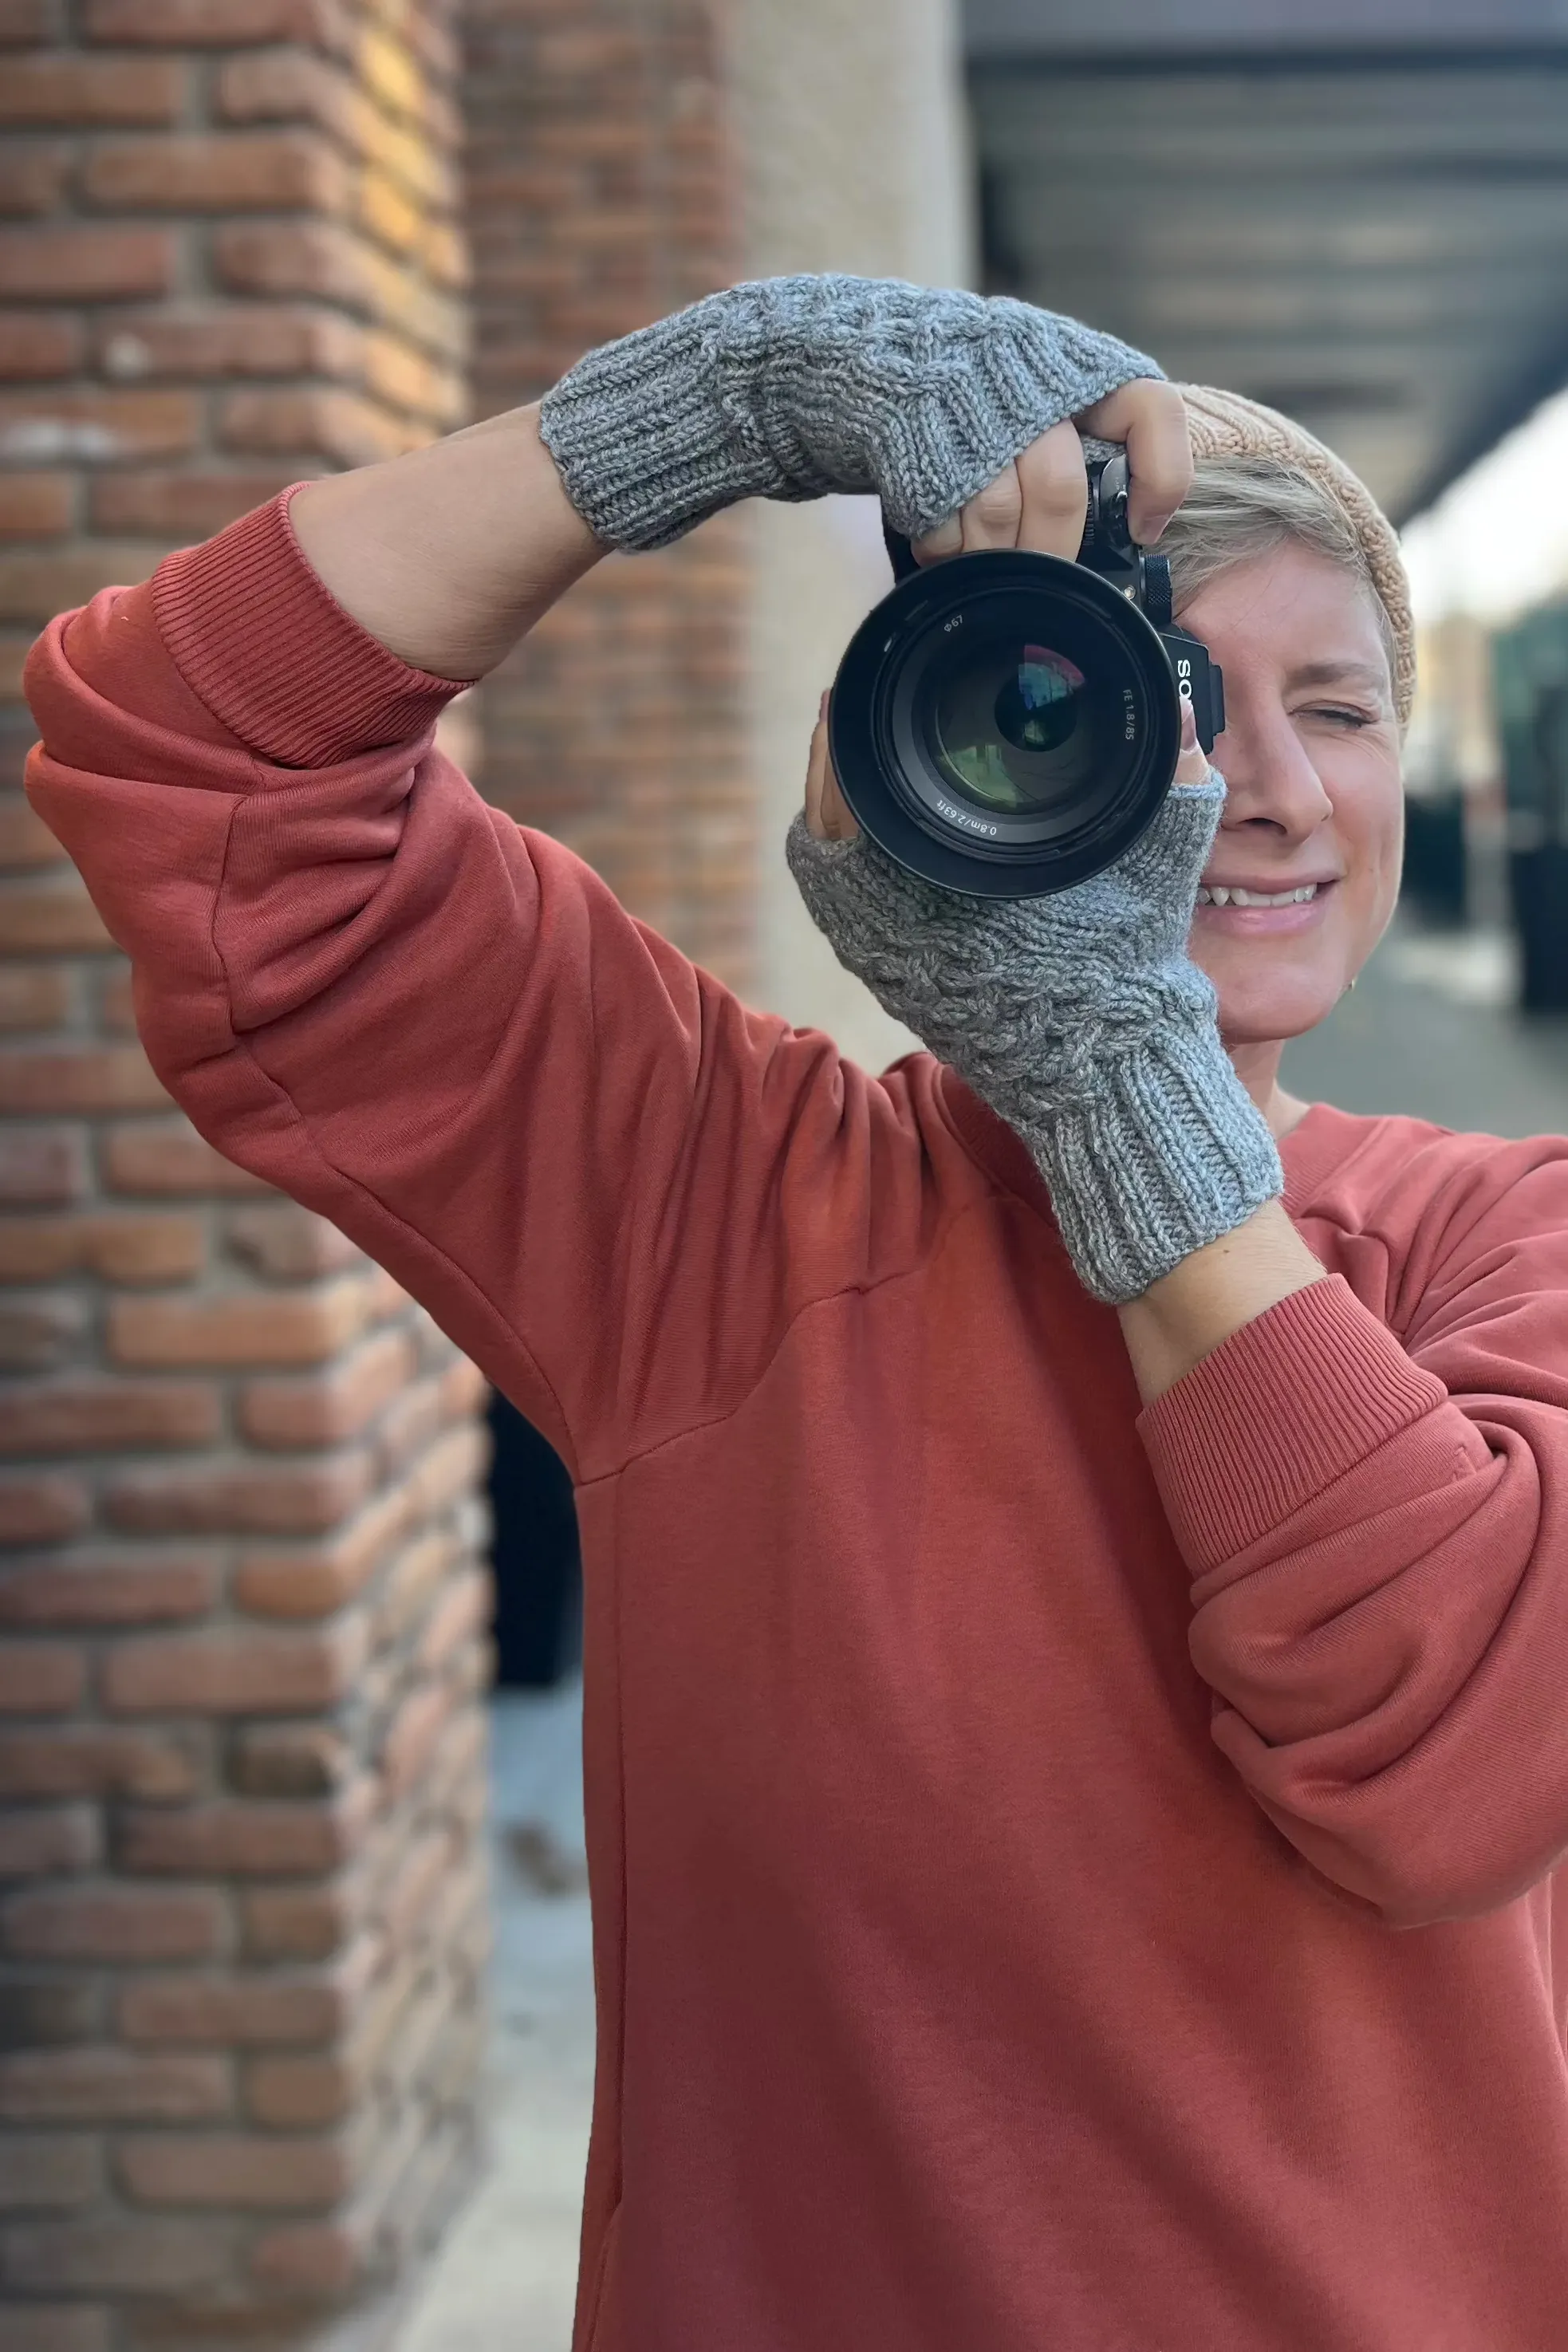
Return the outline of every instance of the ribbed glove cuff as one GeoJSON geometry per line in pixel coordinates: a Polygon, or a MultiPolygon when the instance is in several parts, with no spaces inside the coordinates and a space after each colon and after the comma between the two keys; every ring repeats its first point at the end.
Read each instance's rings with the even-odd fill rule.
{"type": "Polygon", "coordinates": [[[1109,1304],[1135,1299],[1194,1251],[1232,1231],[1283,1190],[1283,1174],[1273,1137],[1237,1077],[1215,1029],[1194,1033],[1171,1024],[1125,1061],[1107,1068],[1103,1091],[1089,1105],[1033,1118],[1015,1110],[1013,1121],[1045,1178],[1065,1245],[1086,1288],[1109,1304]]]}
{"type": "Polygon", "coordinates": [[[917,538],[964,504],[1037,436],[1132,379],[1162,374],[1153,360],[1079,322],[1006,298],[827,274],[761,280],[736,287],[587,354],[544,398],[540,426],[574,506],[601,541],[623,548],[651,549],[672,541],[708,516],[748,496],[802,501],[833,492],[877,493],[894,529],[917,538]]]}
{"type": "Polygon", "coordinates": [[[786,496],[778,465],[721,395],[721,323],[710,309],[718,296],[589,352],[546,394],[540,409],[540,436],[551,451],[568,499],[596,537],[609,546],[645,552],[673,542],[708,517],[749,496],[786,496]]]}
{"type": "Polygon", "coordinates": [[[1194,1251],[1235,1228],[1284,1188],[1278,1154],[1266,1122],[1237,1078],[1217,1033],[1215,990],[1184,950],[1192,902],[1224,794],[1215,777],[1206,786],[1173,792],[1142,840],[1107,872],[1057,897],[1024,902],[964,899],[907,874],[870,842],[819,843],[797,815],[787,837],[788,858],[808,908],[842,962],[1011,1125],[1030,1150],[1049,1189],[1064,1242],[1087,1288],[1110,1304],[1135,1298],[1194,1251]]]}

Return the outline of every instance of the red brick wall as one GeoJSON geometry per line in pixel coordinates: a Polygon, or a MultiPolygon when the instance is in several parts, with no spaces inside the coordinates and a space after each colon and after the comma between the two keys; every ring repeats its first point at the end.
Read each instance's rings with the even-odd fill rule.
{"type": "Polygon", "coordinates": [[[479,2053],[485,1580],[477,1559],[478,1380],[399,1290],[328,1226],[257,1187],[210,1152],[169,1106],[135,1042],[123,964],[17,787],[30,722],[15,698],[21,653],[52,610],[146,572],[169,542],[204,534],[290,478],[400,450],[458,419],[463,400],[462,253],[454,221],[455,55],[440,5],[273,0],[0,0],[0,2342],[11,2352],[94,2352],[224,2336],[271,2344],[389,2277],[457,2178],[479,2053]]]}
{"type": "MultiPolygon", "coordinates": [[[[625,332],[732,280],[741,271],[740,191],[732,157],[722,0],[469,0],[467,43],[468,204],[473,263],[474,413],[482,415],[536,398],[590,345],[625,332]]],[[[575,590],[482,690],[483,787],[492,802],[565,839],[605,875],[624,902],[734,985],[746,986],[753,970],[756,808],[746,761],[743,666],[748,582],[746,520],[727,515],[659,555],[612,560],[575,590]]]]}

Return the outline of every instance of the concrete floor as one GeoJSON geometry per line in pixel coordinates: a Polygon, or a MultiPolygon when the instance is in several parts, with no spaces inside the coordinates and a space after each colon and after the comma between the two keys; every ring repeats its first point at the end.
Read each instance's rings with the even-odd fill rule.
{"type": "MultiPolygon", "coordinates": [[[[574,1685],[540,1698],[503,1693],[494,1704],[494,1831],[498,1930],[494,1979],[495,2042],[489,2080],[489,2157],[479,2187],[445,2239],[396,2344],[396,2352],[568,2352],[575,2280],[578,2218],[591,2095],[594,2032],[579,1768],[580,1695],[574,1685]]],[[[1511,1011],[1512,958],[1500,933],[1430,934],[1406,924],[1389,937],[1356,989],[1321,1029],[1289,1050],[1284,1076],[1295,1092],[1355,1111],[1396,1110],[1504,1135],[1568,1130],[1568,1020],[1523,1024],[1511,1011]]]]}
{"type": "Polygon", "coordinates": [[[486,2084],[489,2147],[485,2171],[435,2256],[396,2344],[396,2352],[568,2352],[575,2290],[578,2231],[592,2088],[595,2033],[582,1806],[580,1687],[574,1683],[547,1696],[500,1693],[492,1703],[492,1840],[497,1938],[492,1974],[493,2047],[486,2084]]]}

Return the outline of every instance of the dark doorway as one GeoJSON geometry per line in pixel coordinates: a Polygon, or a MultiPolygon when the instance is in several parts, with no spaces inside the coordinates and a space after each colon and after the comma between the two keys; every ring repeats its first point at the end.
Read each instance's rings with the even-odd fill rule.
{"type": "Polygon", "coordinates": [[[581,1576],[578,1532],[570,1477],[563,1464],[544,1438],[498,1392],[492,1391],[489,1410],[493,1449],[489,1491],[493,1520],[492,1555],[495,1593],[494,1635],[497,1683],[510,1687],[548,1688],[576,1669],[581,1661],[581,1576]]]}

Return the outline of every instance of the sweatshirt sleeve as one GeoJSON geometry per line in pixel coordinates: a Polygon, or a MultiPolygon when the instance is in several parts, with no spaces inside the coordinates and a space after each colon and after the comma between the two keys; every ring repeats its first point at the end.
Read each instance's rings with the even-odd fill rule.
{"type": "Polygon", "coordinates": [[[165,562],[144,588],[109,591],[47,630],[32,655],[26,685],[42,737],[27,772],[33,803],[78,863],[110,932],[132,959],[138,1025],[159,1077],[218,1150],[327,1216],[391,1270],[563,1453],[580,1484],[735,1402],[800,1297],[856,1278],[920,1192],[920,1129],[904,1089],[844,1065],[826,1038],[755,1013],[625,910],[577,857],[489,806],[433,742],[434,719],[457,688],[398,662],[338,606],[297,550],[284,498],[165,562]],[[881,1203],[875,1234],[857,1204],[881,1203]]]}
{"type": "Polygon", "coordinates": [[[1406,1231],[1391,1267],[1386,1323],[1337,1275],[1292,1296],[1238,1332],[1145,1412],[1140,1425],[1177,1542],[1193,1574],[1191,1654],[1214,1695],[1213,1737],[1268,1817],[1316,1870],[1396,1927],[1482,1915],[1518,1897],[1553,1868],[1568,1843],[1568,1143],[1447,1138],[1470,1151],[1406,1231]]]}

